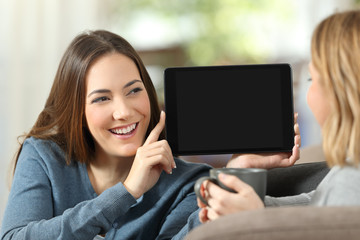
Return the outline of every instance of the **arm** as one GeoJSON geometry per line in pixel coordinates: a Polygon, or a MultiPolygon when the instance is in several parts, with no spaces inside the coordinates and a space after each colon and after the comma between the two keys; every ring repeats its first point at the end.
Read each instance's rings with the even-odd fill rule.
{"type": "Polygon", "coordinates": [[[199,219],[199,214],[201,209],[198,209],[190,215],[188,219],[187,224],[171,239],[174,240],[181,240],[185,238],[189,233],[191,231],[195,228],[201,225],[201,223],[199,219]]]}
{"type": "Polygon", "coordinates": [[[288,206],[294,206],[309,205],[312,197],[314,195],[315,191],[314,189],[313,191],[312,191],[308,193],[304,193],[297,195],[293,196],[281,197],[274,197],[266,196],[265,199],[265,206],[268,207],[288,206]]]}
{"type": "Polygon", "coordinates": [[[199,225],[198,217],[199,216],[192,214],[198,210],[196,203],[196,196],[194,192],[191,192],[176,206],[166,218],[166,219],[160,230],[159,235],[156,239],[158,240],[163,239],[181,239],[193,228],[199,225]]]}
{"type": "Polygon", "coordinates": [[[194,191],[194,182],[200,177],[207,176],[209,173],[210,166],[199,164],[188,163],[179,161],[179,167],[175,173],[176,175],[177,182],[180,182],[179,188],[173,182],[171,185],[167,184],[167,188],[172,187],[166,192],[172,191],[175,199],[172,197],[170,201],[173,205],[168,209],[172,209],[166,214],[166,217],[161,224],[161,226],[158,237],[155,239],[166,239],[181,240],[194,228],[201,224],[198,217],[198,211],[199,209],[196,202],[196,195],[194,191]]]}

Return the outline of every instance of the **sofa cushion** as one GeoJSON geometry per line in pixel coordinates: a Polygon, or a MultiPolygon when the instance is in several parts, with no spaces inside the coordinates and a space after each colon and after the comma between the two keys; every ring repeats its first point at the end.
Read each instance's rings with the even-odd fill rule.
{"type": "Polygon", "coordinates": [[[222,217],[216,220],[202,225],[190,232],[186,239],[189,240],[213,240],[211,239],[232,240],[238,239],[245,240],[270,240],[274,239],[278,240],[287,239],[302,240],[307,239],[318,240],[330,240],[341,239],[352,240],[359,239],[360,233],[360,207],[308,207],[290,207],[272,208],[250,211],[246,211],[222,217]]]}

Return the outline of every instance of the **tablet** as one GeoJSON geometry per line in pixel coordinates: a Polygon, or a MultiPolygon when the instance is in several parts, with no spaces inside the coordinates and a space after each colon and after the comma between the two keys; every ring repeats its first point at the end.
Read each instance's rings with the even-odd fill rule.
{"type": "Polygon", "coordinates": [[[291,151],[294,145],[294,119],[292,81],[292,73],[290,64],[260,64],[254,65],[211,66],[191,67],[175,67],[164,69],[164,89],[166,120],[166,137],[174,155],[197,155],[272,152],[286,152],[291,151]]]}

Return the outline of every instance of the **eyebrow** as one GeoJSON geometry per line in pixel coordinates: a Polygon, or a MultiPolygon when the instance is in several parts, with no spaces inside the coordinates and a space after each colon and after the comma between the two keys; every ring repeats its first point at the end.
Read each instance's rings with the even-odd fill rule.
{"type": "MultiPolygon", "coordinates": [[[[94,94],[99,93],[107,93],[111,92],[110,90],[106,89],[99,89],[95,90],[90,93],[89,93],[87,97],[89,97],[94,94]]],[[[133,80],[124,85],[123,89],[127,88],[138,82],[143,82],[140,80],[134,79],[136,80],[133,80]]]]}
{"type": "Polygon", "coordinates": [[[129,87],[137,82],[143,83],[142,82],[141,80],[134,79],[136,80],[133,80],[129,82],[126,84],[125,85],[123,88],[124,89],[128,87],[129,87]]]}

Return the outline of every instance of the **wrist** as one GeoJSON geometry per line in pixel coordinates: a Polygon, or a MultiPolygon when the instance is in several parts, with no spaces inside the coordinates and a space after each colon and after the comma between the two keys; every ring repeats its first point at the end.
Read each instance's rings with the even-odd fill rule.
{"type": "Polygon", "coordinates": [[[130,187],[128,183],[126,183],[126,180],[123,184],[127,191],[136,199],[140,198],[143,194],[138,192],[131,187],[130,187]]]}

